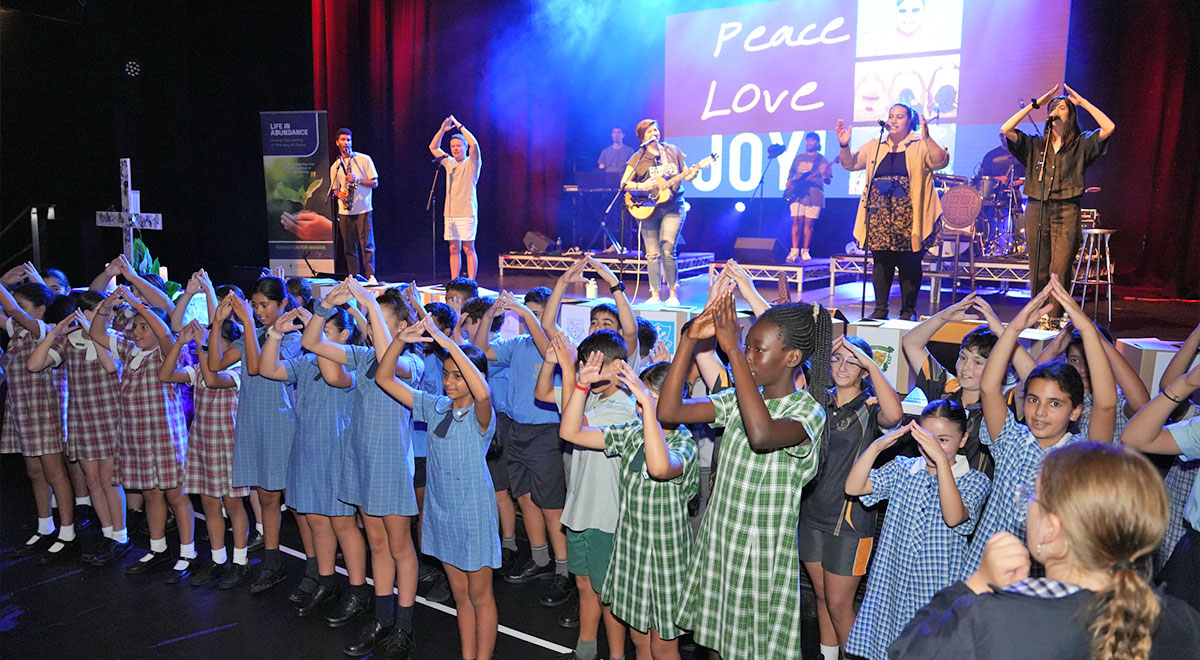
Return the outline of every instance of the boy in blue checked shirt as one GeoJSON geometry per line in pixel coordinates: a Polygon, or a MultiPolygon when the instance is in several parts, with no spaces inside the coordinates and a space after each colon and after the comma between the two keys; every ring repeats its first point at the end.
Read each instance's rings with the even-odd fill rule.
{"type": "MultiPolygon", "coordinates": [[[[561,521],[567,529],[568,560],[578,588],[580,632],[575,651],[561,656],[559,660],[593,660],[596,656],[600,619],[604,619],[607,642],[613,659],[622,657],[625,646],[625,627],[600,600],[608,567],[620,512],[619,457],[606,455],[604,451],[577,446],[573,452],[567,496],[561,521]]],[[[578,355],[586,355],[591,370],[584,370],[585,381],[576,383],[577,358],[564,334],[556,333],[552,352],[548,352],[538,378],[535,394],[541,401],[556,401],[562,409],[577,396],[585,397],[584,424],[593,428],[634,422],[638,419],[634,400],[623,390],[614,372],[614,363],[629,357],[623,338],[613,330],[601,329],[591,334],[578,346],[578,355]],[[555,362],[562,370],[562,387],[554,388],[555,362]]]]}

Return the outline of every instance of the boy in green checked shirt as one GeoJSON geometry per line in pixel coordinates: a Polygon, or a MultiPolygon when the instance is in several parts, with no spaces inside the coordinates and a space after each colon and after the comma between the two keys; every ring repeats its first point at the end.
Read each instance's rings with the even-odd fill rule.
{"type": "MultiPolygon", "coordinates": [[[[620,515],[609,567],[600,596],[616,617],[628,624],[640,657],[678,657],[678,637],[684,632],[675,625],[675,615],[681,602],[692,542],[687,506],[699,487],[699,468],[696,443],[688,429],[679,426],[665,433],[656,416],[656,399],[670,366],[667,362],[655,363],[638,374],[624,361],[614,361],[613,370],[618,382],[634,394],[642,420],[598,428],[584,425],[584,397],[572,396],[563,412],[560,433],[564,440],[582,447],[603,450],[608,456],[620,456],[620,515]]],[[[578,386],[590,386],[600,375],[602,356],[592,353],[577,375],[578,386]]]]}

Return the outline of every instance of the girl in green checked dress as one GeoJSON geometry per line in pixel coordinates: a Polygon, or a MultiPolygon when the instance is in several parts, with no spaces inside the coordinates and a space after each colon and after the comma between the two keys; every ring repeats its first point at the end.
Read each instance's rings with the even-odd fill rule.
{"type": "Polygon", "coordinates": [[[703,423],[725,428],[714,486],[685,581],[684,600],[675,620],[680,628],[693,630],[695,641],[727,658],[801,658],[799,563],[796,538],[802,489],[816,474],[818,451],[826,430],[825,402],[830,369],[831,324],[828,312],[818,304],[786,303],[767,309],[750,328],[743,350],[732,294],[722,294],[696,319],[681,340],[658,402],[658,419],[665,424],[703,423]],[[713,336],[729,357],[735,387],[703,399],[683,400],[683,384],[698,341],[713,336]],[[808,391],[795,389],[796,372],[811,357],[808,391]]]}
{"type": "MultiPolygon", "coordinates": [[[[700,486],[696,442],[684,426],[665,432],[656,417],[656,401],[669,367],[667,362],[654,363],[638,374],[624,361],[613,362],[618,380],[635,396],[642,420],[599,428],[583,426],[585,396],[571,396],[563,413],[559,432],[565,441],[620,457],[620,513],[609,568],[601,593],[602,600],[610,604],[612,614],[630,626],[639,659],[679,660],[677,637],[683,633],[675,624],[675,615],[682,600],[684,581],[691,548],[691,532],[687,506],[700,486]]],[[[593,353],[578,373],[577,384],[587,386],[598,376],[603,363],[602,354],[593,353]]]]}

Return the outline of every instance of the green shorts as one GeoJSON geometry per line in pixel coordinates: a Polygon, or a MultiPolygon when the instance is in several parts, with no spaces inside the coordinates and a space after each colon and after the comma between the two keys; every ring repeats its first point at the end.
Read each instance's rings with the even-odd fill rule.
{"type": "Polygon", "coordinates": [[[812,563],[820,563],[825,570],[836,575],[861,577],[866,574],[873,547],[873,537],[860,538],[851,536],[838,536],[801,523],[798,532],[798,552],[801,562],[812,563]]]}
{"type": "Polygon", "coordinates": [[[593,591],[600,593],[603,587],[611,556],[614,535],[595,529],[589,529],[579,532],[566,529],[568,569],[572,574],[588,577],[593,591]]]}

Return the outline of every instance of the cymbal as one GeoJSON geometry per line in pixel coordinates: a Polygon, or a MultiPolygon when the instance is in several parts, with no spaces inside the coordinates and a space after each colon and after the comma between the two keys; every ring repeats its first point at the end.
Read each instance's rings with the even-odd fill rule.
{"type": "Polygon", "coordinates": [[[1093,186],[1091,187],[1086,187],[1083,193],[1092,193],[1099,192],[1103,189],[1099,186],[1093,186]]]}

